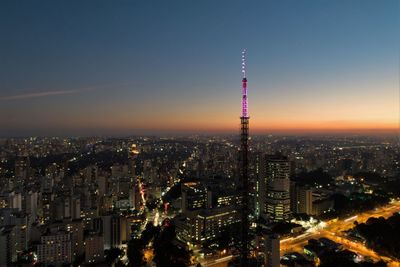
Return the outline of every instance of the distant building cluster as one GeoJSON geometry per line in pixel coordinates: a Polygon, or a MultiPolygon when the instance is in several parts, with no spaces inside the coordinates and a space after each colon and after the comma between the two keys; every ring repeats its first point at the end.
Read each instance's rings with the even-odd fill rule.
{"type": "MultiPolygon", "coordinates": [[[[127,264],[126,252],[129,240],[139,237],[148,222],[158,226],[168,217],[176,228],[177,240],[183,246],[199,253],[193,256],[204,260],[211,255],[234,254],[238,239],[241,219],[240,212],[242,197],[238,189],[240,177],[238,158],[239,140],[235,137],[195,137],[176,138],[137,137],[131,138],[21,138],[0,140],[0,266],[9,266],[13,263],[27,262],[58,266],[75,263],[79,265],[106,264],[112,249],[119,248],[120,262],[127,264]]],[[[288,233],[275,233],[273,229],[290,223],[299,216],[309,216],[321,218],[335,211],[335,195],[352,197],[356,192],[371,195],[382,185],[380,180],[393,181],[400,172],[399,144],[389,138],[355,137],[307,137],[255,136],[250,140],[249,165],[250,232],[253,246],[257,248],[266,266],[279,266],[279,241],[282,236],[301,233],[301,227],[294,225],[288,233]]]]}

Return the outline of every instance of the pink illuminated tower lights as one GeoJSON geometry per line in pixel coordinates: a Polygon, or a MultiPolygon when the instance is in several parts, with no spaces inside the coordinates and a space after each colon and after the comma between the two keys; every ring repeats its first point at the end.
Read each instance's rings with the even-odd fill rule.
{"type": "Polygon", "coordinates": [[[249,235],[248,230],[249,232],[249,199],[249,192],[248,169],[248,151],[249,129],[248,103],[247,94],[246,62],[246,50],[243,50],[242,55],[242,72],[243,76],[242,79],[242,113],[240,118],[241,124],[241,145],[240,149],[241,173],[240,178],[239,189],[241,192],[242,201],[241,206],[241,246],[240,250],[241,256],[241,260],[240,267],[248,267],[248,261],[250,245],[249,235]]]}
{"type": "Polygon", "coordinates": [[[246,50],[245,48],[242,52],[242,72],[243,76],[242,83],[242,117],[248,118],[248,108],[247,91],[247,87],[246,68],[246,50]]]}

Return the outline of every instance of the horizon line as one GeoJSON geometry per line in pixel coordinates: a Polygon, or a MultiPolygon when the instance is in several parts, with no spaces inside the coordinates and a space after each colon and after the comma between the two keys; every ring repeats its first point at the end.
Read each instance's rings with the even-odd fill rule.
{"type": "MultiPolygon", "coordinates": [[[[14,138],[39,137],[94,137],[98,136],[109,137],[149,136],[193,136],[198,135],[202,136],[221,135],[221,136],[228,135],[236,135],[239,130],[223,130],[219,129],[199,130],[195,130],[183,129],[174,131],[165,129],[145,129],[127,130],[115,131],[103,129],[99,129],[91,131],[87,129],[79,131],[72,131],[57,129],[55,130],[48,130],[49,134],[43,133],[39,133],[23,134],[9,134],[0,136],[1,139],[14,138]],[[65,132],[62,134],[59,132],[65,132]]],[[[274,135],[283,136],[287,135],[290,136],[297,135],[301,136],[308,135],[353,135],[376,136],[380,136],[387,135],[385,136],[400,135],[400,128],[383,128],[379,129],[375,128],[367,129],[363,128],[359,129],[323,129],[325,128],[317,129],[304,129],[298,128],[296,129],[280,129],[258,130],[250,131],[250,137],[255,136],[274,135]]]]}

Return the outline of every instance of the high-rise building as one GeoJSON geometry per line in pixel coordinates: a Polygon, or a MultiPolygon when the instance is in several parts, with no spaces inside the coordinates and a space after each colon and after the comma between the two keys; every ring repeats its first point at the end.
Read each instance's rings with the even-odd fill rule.
{"type": "Polygon", "coordinates": [[[71,218],[74,219],[80,219],[81,215],[80,197],[78,196],[71,196],[71,218]]]}
{"type": "Polygon", "coordinates": [[[83,169],[82,173],[84,177],[86,183],[89,184],[94,184],[96,180],[97,182],[98,176],[98,167],[94,165],[90,165],[92,166],[89,166],[84,169],[83,169]]]}
{"type": "Polygon", "coordinates": [[[36,219],[37,218],[38,206],[39,193],[38,192],[28,191],[29,192],[24,192],[24,195],[22,203],[22,209],[23,211],[31,216],[31,220],[34,222],[36,219]]]}
{"type": "Polygon", "coordinates": [[[313,193],[312,189],[310,189],[302,187],[298,192],[298,212],[301,213],[312,214],[313,204],[313,193]]]}
{"type": "Polygon", "coordinates": [[[97,233],[89,233],[85,238],[85,262],[93,264],[94,263],[99,263],[104,261],[104,241],[103,236],[97,233]]]}
{"type": "Polygon", "coordinates": [[[297,184],[293,182],[291,182],[291,193],[290,191],[291,197],[291,209],[293,213],[304,213],[310,215],[313,213],[313,190],[308,187],[295,185],[297,184]]]}
{"type": "Polygon", "coordinates": [[[65,222],[66,228],[69,233],[71,233],[71,251],[72,255],[74,258],[82,256],[84,252],[84,237],[83,239],[84,233],[83,222],[80,218],[79,220],[66,220],[65,222]]]}
{"type": "Polygon", "coordinates": [[[0,267],[12,266],[11,265],[11,263],[17,259],[17,253],[14,246],[15,242],[15,234],[14,230],[15,226],[8,226],[4,227],[0,227],[0,267]]]}
{"type": "Polygon", "coordinates": [[[205,186],[198,182],[188,182],[182,184],[181,187],[182,200],[181,205],[182,209],[182,213],[185,213],[189,211],[192,211],[206,208],[207,206],[207,192],[205,186]]]}
{"type": "Polygon", "coordinates": [[[115,247],[121,247],[122,243],[127,241],[128,235],[128,226],[126,217],[115,215],[107,215],[102,217],[102,234],[104,238],[104,248],[107,249],[115,247]]]}
{"type": "Polygon", "coordinates": [[[20,192],[12,191],[13,192],[9,192],[8,197],[9,195],[9,207],[17,210],[20,211],[22,210],[22,194],[20,192]]]}
{"type": "Polygon", "coordinates": [[[15,170],[14,181],[13,183],[14,187],[21,187],[28,177],[29,176],[30,162],[29,157],[18,157],[15,162],[15,170]]]}
{"type": "Polygon", "coordinates": [[[127,177],[122,177],[124,178],[119,178],[117,182],[117,186],[118,198],[121,199],[128,199],[129,197],[130,191],[132,188],[132,183],[131,178],[127,177]]]}
{"type": "Polygon", "coordinates": [[[275,235],[271,234],[265,236],[265,266],[268,267],[279,267],[280,265],[280,239],[278,235],[275,235]]]}
{"type": "Polygon", "coordinates": [[[221,236],[223,230],[230,225],[240,222],[240,215],[234,206],[226,206],[221,208],[203,209],[201,211],[189,213],[186,216],[182,214],[174,219],[174,223],[177,228],[177,235],[180,240],[194,244],[200,244],[207,240],[213,240],[221,236]]]}
{"type": "Polygon", "coordinates": [[[260,178],[259,180],[260,174],[260,167],[261,161],[263,157],[261,153],[255,153],[254,158],[254,168],[253,175],[254,173],[253,180],[252,188],[253,200],[252,198],[253,204],[252,208],[253,206],[254,217],[259,218],[261,214],[261,206],[262,206],[260,202],[261,201],[260,190],[260,178]]]}
{"type": "Polygon", "coordinates": [[[101,198],[102,197],[108,193],[108,180],[107,176],[103,175],[99,176],[98,177],[97,183],[98,185],[98,194],[101,198]]]}
{"type": "Polygon", "coordinates": [[[9,266],[6,262],[10,263],[17,260],[17,256],[28,249],[28,245],[30,240],[30,223],[28,215],[15,209],[7,208],[3,209],[0,209],[0,266],[9,266]]]}
{"type": "Polygon", "coordinates": [[[31,227],[29,218],[30,217],[25,214],[20,212],[17,213],[16,214],[15,212],[13,225],[14,225],[13,231],[15,235],[14,238],[15,243],[14,244],[14,249],[15,249],[17,253],[21,253],[26,250],[28,249],[29,240],[30,232],[31,227]]]}
{"type": "Polygon", "coordinates": [[[72,259],[72,246],[71,233],[64,231],[59,230],[55,231],[52,231],[46,234],[41,236],[41,241],[39,245],[38,243],[37,249],[38,261],[42,263],[59,265],[63,264],[67,264],[71,263],[72,259]]]}
{"type": "Polygon", "coordinates": [[[260,194],[261,216],[267,220],[273,222],[282,221],[286,221],[290,219],[291,212],[290,199],[290,163],[286,157],[279,155],[265,155],[261,161],[260,168],[259,185],[260,183],[260,194]]]}
{"type": "Polygon", "coordinates": [[[51,221],[52,210],[51,205],[53,203],[54,199],[54,194],[53,194],[50,192],[42,192],[40,201],[41,213],[42,217],[41,215],[42,222],[46,223],[51,221]]]}
{"type": "Polygon", "coordinates": [[[329,211],[329,210],[333,209],[333,201],[330,196],[330,192],[313,187],[310,187],[298,185],[294,182],[291,182],[290,190],[291,198],[291,209],[293,213],[304,213],[309,215],[313,215],[317,216],[329,211]]]}
{"type": "Polygon", "coordinates": [[[138,210],[140,210],[141,205],[142,203],[141,192],[140,183],[136,180],[138,179],[133,178],[130,185],[129,196],[129,202],[130,208],[138,210]]]}

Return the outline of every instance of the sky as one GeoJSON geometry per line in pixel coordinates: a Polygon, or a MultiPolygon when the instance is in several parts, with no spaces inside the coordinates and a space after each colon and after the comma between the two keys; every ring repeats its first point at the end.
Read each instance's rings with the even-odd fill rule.
{"type": "Polygon", "coordinates": [[[368,131],[373,132],[391,131],[399,126],[399,92],[400,0],[291,0],[261,1],[214,0],[126,1],[90,0],[84,1],[16,0],[12,1],[0,1],[0,136],[57,135],[123,135],[171,133],[235,133],[239,131],[239,118],[241,111],[241,51],[246,47],[250,122],[251,133],[342,132],[368,131]]]}

